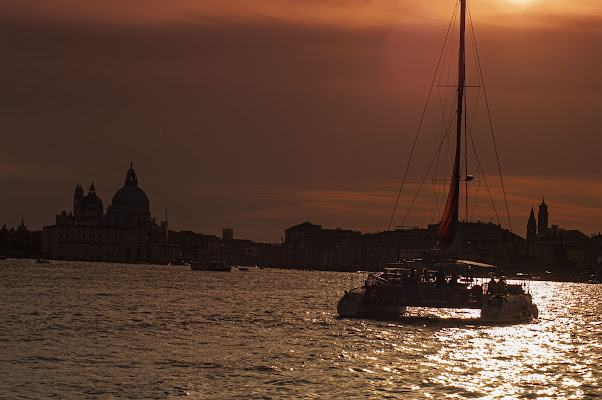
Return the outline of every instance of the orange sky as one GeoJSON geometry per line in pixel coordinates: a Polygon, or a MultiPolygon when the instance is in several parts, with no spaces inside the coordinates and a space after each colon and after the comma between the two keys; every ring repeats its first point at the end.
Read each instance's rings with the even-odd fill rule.
{"type": "MultiPolygon", "coordinates": [[[[0,14],[0,114],[3,130],[0,146],[0,186],[6,194],[0,200],[0,222],[15,227],[22,214],[31,229],[54,223],[54,214],[69,209],[76,181],[87,187],[92,179],[106,207],[121,184],[130,161],[134,161],[140,184],[150,198],[152,214],[160,217],[168,208],[171,228],[218,234],[225,225],[235,228],[235,236],[277,242],[286,227],[308,220],[321,225],[370,231],[385,230],[455,2],[444,0],[430,2],[325,0],[317,1],[170,1],[127,0],[101,1],[4,1],[0,14]]],[[[476,32],[501,159],[514,231],[523,236],[531,205],[537,206],[545,195],[552,224],[590,234],[602,231],[602,51],[602,6],[599,1],[476,0],[469,5],[476,32]]],[[[424,198],[407,223],[424,226],[431,221],[430,203],[424,198]]],[[[484,208],[472,217],[487,220],[492,214],[484,208]]],[[[423,178],[417,166],[409,189],[423,178]]],[[[418,149],[419,158],[431,157],[427,146],[418,149]]]]}

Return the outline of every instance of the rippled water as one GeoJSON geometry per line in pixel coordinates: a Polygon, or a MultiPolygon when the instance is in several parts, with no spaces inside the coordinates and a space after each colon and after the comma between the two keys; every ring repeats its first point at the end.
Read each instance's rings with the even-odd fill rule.
{"type": "Polygon", "coordinates": [[[254,269],[227,273],[191,271],[187,267],[54,262],[46,266],[27,260],[0,260],[0,398],[116,398],[141,399],[190,398],[195,399],[242,398],[594,398],[600,396],[602,375],[602,285],[532,282],[533,297],[540,310],[540,319],[523,325],[482,325],[475,319],[479,312],[413,309],[411,315],[392,321],[341,319],[336,315],[336,302],[349,283],[350,273],[254,269]]]}

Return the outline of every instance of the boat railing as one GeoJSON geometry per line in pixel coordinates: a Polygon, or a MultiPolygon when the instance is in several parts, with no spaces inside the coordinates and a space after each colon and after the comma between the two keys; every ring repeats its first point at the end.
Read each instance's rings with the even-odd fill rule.
{"type": "Polygon", "coordinates": [[[484,286],[484,294],[530,294],[530,283],[528,280],[519,278],[511,279],[506,279],[502,277],[495,281],[494,282],[493,278],[489,278],[484,286]]]}

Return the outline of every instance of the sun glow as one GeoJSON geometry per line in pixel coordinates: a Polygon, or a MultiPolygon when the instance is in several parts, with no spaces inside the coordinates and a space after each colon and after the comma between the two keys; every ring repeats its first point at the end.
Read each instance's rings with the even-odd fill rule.
{"type": "Polygon", "coordinates": [[[506,0],[507,2],[515,5],[526,6],[534,2],[534,0],[506,0]]]}

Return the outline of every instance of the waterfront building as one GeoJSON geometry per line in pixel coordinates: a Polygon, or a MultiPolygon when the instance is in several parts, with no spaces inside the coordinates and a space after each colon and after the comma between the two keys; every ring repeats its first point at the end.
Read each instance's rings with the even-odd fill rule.
{"type": "Polygon", "coordinates": [[[534,211],[533,207],[532,207],[529,219],[528,218],[526,240],[530,240],[535,238],[537,234],[537,225],[534,213],[534,211]]]}
{"type": "Polygon", "coordinates": [[[28,232],[28,230],[24,222],[24,220],[22,216],[20,225],[17,227],[16,231],[19,232],[28,232]]]}
{"type": "Polygon", "coordinates": [[[586,235],[578,230],[573,230],[561,228],[558,224],[553,224],[548,227],[548,207],[544,200],[539,207],[538,220],[537,226],[535,225],[533,208],[527,226],[527,246],[529,255],[541,261],[546,266],[552,269],[551,267],[565,268],[574,267],[575,262],[579,263],[583,266],[594,266],[599,264],[598,256],[602,254],[602,251],[596,250],[595,241],[594,237],[590,238],[586,235]],[[537,228],[537,235],[533,234],[537,228]]]}
{"type": "Polygon", "coordinates": [[[220,238],[214,235],[206,235],[189,231],[169,231],[169,243],[180,246],[181,248],[183,261],[222,261],[220,238]]]}
{"type": "Polygon", "coordinates": [[[234,239],[233,229],[231,228],[223,228],[222,231],[222,240],[230,240],[234,239]]]}
{"type": "Polygon", "coordinates": [[[545,199],[543,199],[542,202],[539,207],[538,218],[538,235],[541,236],[546,236],[548,229],[548,215],[547,206],[545,203],[545,199]]]}
{"type": "Polygon", "coordinates": [[[155,263],[166,263],[181,260],[181,246],[168,244],[168,225],[166,220],[157,224],[156,219],[151,217],[149,200],[144,191],[139,187],[136,174],[132,164],[127,172],[124,185],[115,193],[105,215],[103,201],[98,197],[94,183],[90,186],[88,194],[84,197],[84,188],[78,184],[74,191],[72,212],[68,213],[64,211],[56,217],[56,224],[43,227],[42,244],[42,253],[47,258],[67,260],[98,261],[136,263],[140,262],[155,263]]]}
{"type": "MultiPolygon", "coordinates": [[[[324,229],[319,225],[305,222],[285,230],[284,254],[287,265],[294,267],[347,270],[370,269],[381,268],[388,264],[407,260],[428,258],[432,260],[451,255],[438,251],[431,251],[435,244],[438,224],[429,225],[428,228],[401,228],[390,231],[364,234],[356,231],[339,229],[324,229]]],[[[461,223],[460,229],[462,233],[461,254],[477,261],[489,262],[491,257],[501,244],[511,244],[520,242],[521,238],[496,224],[476,222],[474,223],[461,223]]]]}

